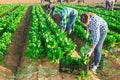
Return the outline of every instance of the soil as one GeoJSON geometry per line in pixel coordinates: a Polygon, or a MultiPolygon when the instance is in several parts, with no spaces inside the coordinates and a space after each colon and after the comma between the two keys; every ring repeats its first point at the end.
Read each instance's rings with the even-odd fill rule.
{"type": "Polygon", "coordinates": [[[8,67],[2,66],[0,64],[0,80],[9,80],[7,79],[11,80],[10,79],[12,80],[14,76],[14,74],[11,69],[7,68],[8,67]]]}
{"type": "MultiPolygon", "coordinates": [[[[44,58],[42,59],[32,63],[28,66],[27,66],[27,70],[25,73],[24,69],[19,70],[23,73],[21,74],[25,74],[27,76],[26,74],[29,74],[31,73],[34,74],[29,77],[30,78],[26,77],[21,77],[23,78],[18,77],[18,79],[23,80],[28,80],[26,79],[33,80],[38,80],[36,79],[45,80],[67,80],[65,79],[72,80],[76,80],[77,75],[72,75],[63,73],[59,73],[59,65],[57,64],[51,64],[48,59],[49,58],[44,58]]],[[[26,63],[23,65],[28,65],[30,63],[26,63]]],[[[28,60],[27,58],[25,61],[28,60]]],[[[26,66],[23,67],[26,68],[26,66]]],[[[21,75],[20,73],[19,75],[21,75]]],[[[24,64],[24,61],[23,62],[24,64]]]]}
{"type": "Polygon", "coordinates": [[[73,42],[77,45],[76,49],[75,49],[78,54],[80,54],[80,48],[85,44],[81,42],[83,41],[80,40],[80,37],[73,35],[72,38],[73,42]]]}
{"type": "Polygon", "coordinates": [[[101,69],[97,72],[99,72],[98,77],[102,80],[120,80],[120,64],[118,64],[115,60],[111,58],[107,58],[107,60],[109,64],[109,66],[105,66],[101,69]]]}

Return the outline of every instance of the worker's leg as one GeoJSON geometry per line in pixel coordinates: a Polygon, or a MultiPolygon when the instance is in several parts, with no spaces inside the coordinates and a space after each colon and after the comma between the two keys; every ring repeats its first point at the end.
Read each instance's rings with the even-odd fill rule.
{"type": "Polygon", "coordinates": [[[86,2],[83,0],[83,4],[84,3],[86,2]]]}
{"type": "Polygon", "coordinates": [[[94,63],[92,69],[92,71],[96,72],[97,68],[99,65],[101,58],[102,53],[102,49],[103,43],[106,37],[107,33],[107,31],[106,31],[102,33],[100,33],[100,38],[98,43],[94,51],[94,63]]]}
{"type": "Polygon", "coordinates": [[[67,30],[69,34],[74,30],[74,24],[76,19],[78,15],[79,14],[75,14],[71,16],[67,27],[67,30]]]}
{"type": "Polygon", "coordinates": [[[111,8],[111,2],[108,2],[108,10],[112,9],[111,8]]]}
{"type": "Polygon", "coordinates": [[[105,2],[106,6],[105,7],[107,11],[108,9],[108,2],[106,0],[106,4],[105,2]]]}
{"type": "Polygon", "coordinates": [[[44,3],[44,0],[41,0],[41,3],[44,3]]]}
{"type": "Polygon", "coordinates": [[[112,1],[111,5],[111,9],[112,11],[114,7],[114,3],[112,1]]]}
{"type": "Polygon", "coordinates": [[[74,31],[74,23],[71,28],[72,31],[74,31]]]}
{"type": "Polygon", "coordinates": [[[110,2],[106,1],[106,10],[109,10],[110,8],[110,2]]]}
{"type": "Polygon", "coordinates": [[[78,0],[78,3],[80,3],[80,0],[78,0]]]}
{"type": "Polygon", "coordinates": [[[94,52],[94,64],[95,66],[99,66],[100,60],[101,60],[102,50],[103,43],[106,37],[107,33],[107,31],[100,33],[100,38],[98,44],[97,44],[95,49],[94,52]]]}

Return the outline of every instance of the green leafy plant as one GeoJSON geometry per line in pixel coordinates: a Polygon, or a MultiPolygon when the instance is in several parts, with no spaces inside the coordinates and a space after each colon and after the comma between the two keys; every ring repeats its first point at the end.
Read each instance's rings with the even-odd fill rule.
{"type": "Polygon", "coordinates": [[[80,49],[81,57],[84,64],[88,64],[90,60],[89,59],[87,56],[87,54],[90,50],[91,48],[88,44],[86,45],[80,49]]]}
{"type": "Polygon", "coordinates": [[[88,72],[82,71],[78,77],[78,80],[91,80],[89,78],[90,74],[88,72]]]}

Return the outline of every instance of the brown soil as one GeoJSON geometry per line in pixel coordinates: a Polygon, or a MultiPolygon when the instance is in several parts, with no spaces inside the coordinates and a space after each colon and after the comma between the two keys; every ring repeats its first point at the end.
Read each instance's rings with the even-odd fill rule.
{"type": "Polygon", "coordinates": [[[116,46],[118,47],[116,48],[113,49],[117,52],[117,54],[120,58],[120,44],[119,42],[116,46]]]}
{"type": "Polygon", "coordinates": [[[14,78],[14,73],[10,70],[12,69],[9,69],[6,67],[0,65],[0,80],[8,80],[9,78],[9,80],[14,78]]]}
{"type": "Polygon", "coordinates": [[[111,74],[111,78],[110,79],[112,79],[112,80],[120,80],[120,64],[117,63],[114,59],[112,59],[110,57],[109,62],[110,62],[110,66],[111,66],[111,68],[113,68],[115,70],[115,72],[111,74]],[[114,63],[114,64],[113,63],[114,63]],[[119,73],[118,72],[119,72],[119,73]],[[118,74],[117,73],[118,73],[118,74]],[[116,75],[115,74],[116,74],[116,75]]]}
{"type": "Polygon", "coordinates": [[[82,40],[81,42],[80,37],[73,35],[72,38],[73,42],[77,45],[76,49],[75,49],[78,54],[80,54],[80,48],[85,45],[84,44],[83,42],[82,44],[82,40]]]}
{"type": "MultiPolygon", "coordinates": [[[[72,75],[63,73],[59,73],[59,65],[57,64],[51,64],[48,59],[49,58],[44,58],[42,59],[37,61],[32,63],[33,64],[27,63],[24,64],[24,66],[23,70],[22,68],[21,71],[22,73],[18,75],[25,74],[26,75],[26,76],[21,77],[23,78],[18,77],[18,79],[23,80],[27,80],[26,74],[28,74],[32,73],[34,75],[31,75],[28,79],[31,80],[35,80],[39,79],[44,80],[78,80],[76,79],[77,75],[72,75]],[[26,65],[30,64],[28,67],[27,65],[27,70],[25,73],[24,69],[25,68],[26,68],[25,64],[26,65]],[[44,70],[45,68],[45,71],[40,71],[43,69],[44,70]],[[54,72],[56,74],[51,74],[54,72]]],[[[27,58],[25,61],[26,63],[26,60],[28,60],[27,58]]],[[[24,63],[24,61],[22,62],[24,63]]]]}
{"type": "Polygon", "coordinates": [[[100,73],[98,75],[101,80],[120,80],[120,64],[116,63],[116,61],[114,59],[110,58],[106,59],[108,60],[109,66],[107,67],[104,66],[103,68],[98,71],[100,73]]]}

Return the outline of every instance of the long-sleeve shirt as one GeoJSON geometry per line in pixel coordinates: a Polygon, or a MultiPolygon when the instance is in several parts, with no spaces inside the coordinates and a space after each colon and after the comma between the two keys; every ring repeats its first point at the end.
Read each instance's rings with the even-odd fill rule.
{"type": "Polygon", "coordinates": [[[65,7],[67,8],[63,8],[62,11],[61,9],[59,13],[62,20],[60,22],[61,30],[64,31],[65,31],[66,27],[66,18],[71,16],[72,15],[78,14],[77,10],[74,10],[76,9],[65,7]]]}
{"type": "Polygon", "coordinates": [[[107,31],[108,27],[108,26],[105,20],[100,17],[96,15],[95,16],[91,18],[89,25],[87,27],[90,31],[91,29],[92,34],[93,44],[97,44],[99,42],[100,34],[101,33],[105,31],[107,31]]]}

